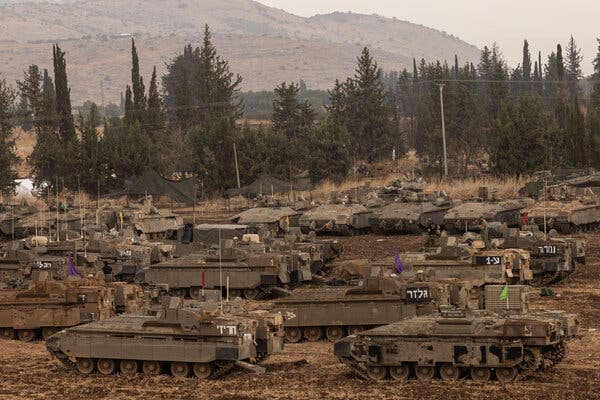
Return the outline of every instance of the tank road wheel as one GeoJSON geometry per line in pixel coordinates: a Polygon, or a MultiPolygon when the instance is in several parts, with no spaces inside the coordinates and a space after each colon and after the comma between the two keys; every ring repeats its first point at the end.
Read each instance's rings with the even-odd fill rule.
{"type": "Polygon", "coordinates": [[[135,374],[138,372],[138,368],[137,361],[133,360],[121,360],[120,365],[120,372],[125,375],[130,375],[135,374]]]}
{"type": "Polygon", "coordinates": [[[411,375],[411,368],[409,364],[403,363],[399,366],[394,366],[389,368],[389,373],[392,380],[400,382],[404,382],[409,380],[411,375]]]}
{"type": "Polygon", "coordinates": [[[286,327],[285,330],[285,338],[287,342],[292,343],[299,343],[302,338],[302,332],[301,328],[297,327],[286,327]]]}
{"type": "Polygon", "coordinates": [[[496,368],[495,373],[496,371],[496,377],[498,381],[504,384],[512,382],[516,379],[518,375],[518,371],[516,367],[506,367],[502,368],[496,368]]]}
{"type": "Polygon", "coordinates": [[[211,364],[207,363],[195,363],[193,367],[193,372],[195,377],[199,379],[207,379],[212,375],[213,371],[213,367],[211,364]]]}
{"type": "Polygon", "coordinates": [[[105,375],[111,375],[115,373],[117,369],[117,364],[115,360],[111,359],[99,359],[97,362],[97,369],[100,374],[105,375]]]}
{"type": "Polygon", "coordinates": [[[242,290],[238,289],[229,289],[229,295],[230,299],[234,299],[240,297],[238,298],[242,298],[242,290]]]}
{"type": "Polygon", "coordinates": [[[142,370],[144,374],[149,375],[158,375],[160,372],[160,363],[157,361],[151,361],[147,360],[142,363],[142,370]]]}
{"type": "Polygon", "coordinates": [[[365,330],[366,329],[362,326],[349,326],[348,329],[348,335],[352,335],[356,334],[365,330]]]}
{"type": "Polygon", "coordinates": [[[186,298],[186,289],[184,288],[179,288],[177,289],[173,289],[171,290],[171,294],[176,297],[186,298]]]}
{"type": "Polygon", "coordinates": [[[244,289],[243,291],[243,295],[245,299],[252,300],[256,300],[260,292],[258,289],[244,289]]]}
{"type": "Polygon", "coordinates": [[[18,330],[17,333],[18,339],[24,342],[30,342],[34,340],[35,336],[35,331],[33,330],[28,329],[24,329],[22,330],[18,330]]]}
{"type": "Polygon", "coordinates": [[[329,341],[334,342],[340,339],[344,336],[344,331],[343,327],[335,326],[330,326],[332,327],[327,327],[325,332],[326,336],[329,341]]]}
{"type": "Polygon", "coordinates": [[[316,342],[322,339],[323,333],[323,332],[322,328],[318,327],[308,327],[304,328],[304,336],[308,342],[316,342]]]}
{"type": "Polygon", "coordinates": [[[190,290],[190,297],[193,299],[200,299],[201,295],[201,288],[199,287],[191,287],[190,290]]]}
{"type": "Polygon", "coordinates": [[[187,363],[183,362],[172,362],[170,368],[171,373],[174,377],[181,378],[186,378],[189,376],[190,372],[189,366],[187,363]]]}
{"type": "Polygon", "coordinates": [[[370,366],[368,367],[367,368],[367,376],[371,379],[376,381],[380,381],[385,380],[385,379],[387,375],[387,370],[385,366],[370,366]]]}
{"type": "Polygon", "coordinates": [[[93,359],[87,358],[77,358],[76,361],[76,368],[79,373],[86,375],[91,374],[94,370],[94,363],[93,359]]]}
{"type": "Polygon", "coordinates": [[[450,363],[444,363],[440,365],[439,369],[440,377],[444,380],[448,380],[450,381],[454,380],[458,380],[460,377],[460,372],[459,368],[455,366],[450,363]]]}
{"type": "Polygon", "coordinates": [[[470,372],[471,377],[473,381],[480,382],[486,382],[490,379],[491,375],[491,372],[489,368],[483,367],[471,367],[470,372]]]}
{"type": "Polygon", "coordinates": [[[2,339],[9,340],[14,339],[14,335],[15,333],[13,329],[11,328],[4,328],[0,329],[0,338],[2,339]]]}
{"type": "Polygon", "coordinates": [[[415,374],[418,380],[431,380],[434,378],[435,374],[436,371],[434,366],[416,366],[415,369],[415,374]]]}
{"type": "Polygon", "coordinates": [[[58,329],[55,327],[46,327],[42,329],[42,336],[44,340],[47,340],[48,338],[56,333],[57,333],[58,329]]]}

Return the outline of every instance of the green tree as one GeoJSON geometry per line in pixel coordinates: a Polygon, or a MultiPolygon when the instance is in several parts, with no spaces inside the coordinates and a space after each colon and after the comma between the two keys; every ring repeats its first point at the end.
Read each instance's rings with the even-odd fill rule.
{"type": "Polygon", "coordinates": [[[100,142],[97,129],[101,122],[99,112],[95,103],[91,103],[89,113],[85,117],[80,113],[79,120],[78,129],[81,134],[81,142],[79,163],[79,167],[77,171],[82,188],[89,193],[94,193],[97,189],[97,184],[100,179],[101,167],[101,155],[100,142]]]}
{"type": "Polygon", "coordinates": [[[308,160],[308,169],[311,182],[317,183],[324,179],[329,179],[337,183],[342,182],[347,176],[352,164],[352,158],[350,154],[350,145],[348,135],[343,126],[340,125],[331,120],[327,120],[312,129],[309,139],[308,147],[310,150],[308,160]]]}
{"type": "Polygon", "coordinates": [[[524,41],[523,49],[522,68],[522,76],[523,80],[527,81],[531,80],[532,76],[532,72],[531,70],[532,66],[531,59],[531,54],[529,50],[529,45],[527,40],[524,41]]]}
{"type": "Polygon", "coordinates": [[[385,89],[382,82],[382,72],[370,54],[369,50],[366,46],[357,60],[356,74],[341,85],[338,81],[331,92],[331,101],[330,114],[334,122],[341,125],[349,133],[352,146],[352,153],[355,157],[375,161],[388,155],[394,143],[400,141],[393,135],[397,131],[393,124],[393,111],[390,107],[389,94],[385,89]]]}
{"type": "Polygon", "coordinates": [[[146,104],[145,87],[143,81],[143,79],[140,74],[139,59],[134,39],[132,38],[131,48],[132,60],[131,78],[132,86],[132,98],[133,108],[131,111],[134,120],[138,122],[140,125],[144,125],[144,119],[146,115],[146,104]]]}
{"type": "Polygon", "coordinates": [[[7,86],[6,82],[3,78],[0,82],[0,190],[3,192],[11,192],[14,188],[14,180],[18,177],[15,168],[19,160],[15,150],[15,142],[13,134],[13,121],[15,110],[14,105],[15,97],[15,93],[13,89],[7,86]]]}
{"type": "Polygon", "coordinates": [[[578,47],[572,35],[566,50],[566,77],[568,85],[569,93],[572,99],[581,95],[581,90],[579,87],[579,82],[583,75],[581,65],[583,58],[581,54],[581,51],[578,47]]]}
{"type": "Polygon", "coordinates": [[[592,84],[592,89],[590,103],[591,101],[591,108],[592,108],[600,113],[600,39],[597,39],[598,44],[598,48],[597,53],[593,61],[594,69],[594,73],[591,78],[592,84]]]}

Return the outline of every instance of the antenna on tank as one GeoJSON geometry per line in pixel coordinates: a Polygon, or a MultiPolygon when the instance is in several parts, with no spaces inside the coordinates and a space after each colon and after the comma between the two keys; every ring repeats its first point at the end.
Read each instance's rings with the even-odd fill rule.
{"type": "MultiPolygon", "coordinates": [[[[223,285],[222,268],[222,245],[223,247],[221,236],[221,230],[220,227],[218,232],[219,240],[219,270],[220,286],[222,292],[223,285]]],[[[221,309],[223,308],[223,296],[221,292],[220,301],[221,309]]]]}

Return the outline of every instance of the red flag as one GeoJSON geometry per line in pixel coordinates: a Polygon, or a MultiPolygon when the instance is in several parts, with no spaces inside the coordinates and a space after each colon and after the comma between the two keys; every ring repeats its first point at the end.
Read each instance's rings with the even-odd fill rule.
{"type": "Polygon", "coordinates": [[[205,287],[205,273],[206,272],[202,271],[202,289],[206,288],[205,287]]]}

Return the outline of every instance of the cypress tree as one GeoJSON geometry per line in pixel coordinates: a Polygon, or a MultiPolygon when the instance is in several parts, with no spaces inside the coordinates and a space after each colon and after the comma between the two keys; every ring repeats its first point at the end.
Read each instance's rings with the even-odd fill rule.
{"type": "Polygon", "coordinates": [[[529,45],[527,40],[524,41],[523,50],[522,70],[522,74],[523,80],[527,81],[531,80],[531,70],[532,66],[531,61],[531,55],[529,49],[529,45]]]}
{"type": "Polygon", "coordinates": [[[157,144],[163,142],[162,134],[164,126],[164,118],[160,96],[158,89],[158,85],[156,68],[154,66],[151,79],[148,96],[148,107],[146,121],[146,125],[151,141],[157,144]]]}
{"type": "Polygon", "coordinates": [[[72,143],[76,141],[76,137],[70,97],[70,91],[67,78],[65,54],[57,44],[53,48],[54,75],[56,102],[56,110],[59,120],[59,138],[66,143],[72,143]]]}
{"type": "Polygon", "coordinates": [[[146,104],[145,89],[143,79],[140,74],[139,63],[139,59],[134,39],[132,38],[131,50],[132,56],[131,83],[132,81],[133,106],[132,115],[133,119],[143,125],[146,112],[146,104]]]}

